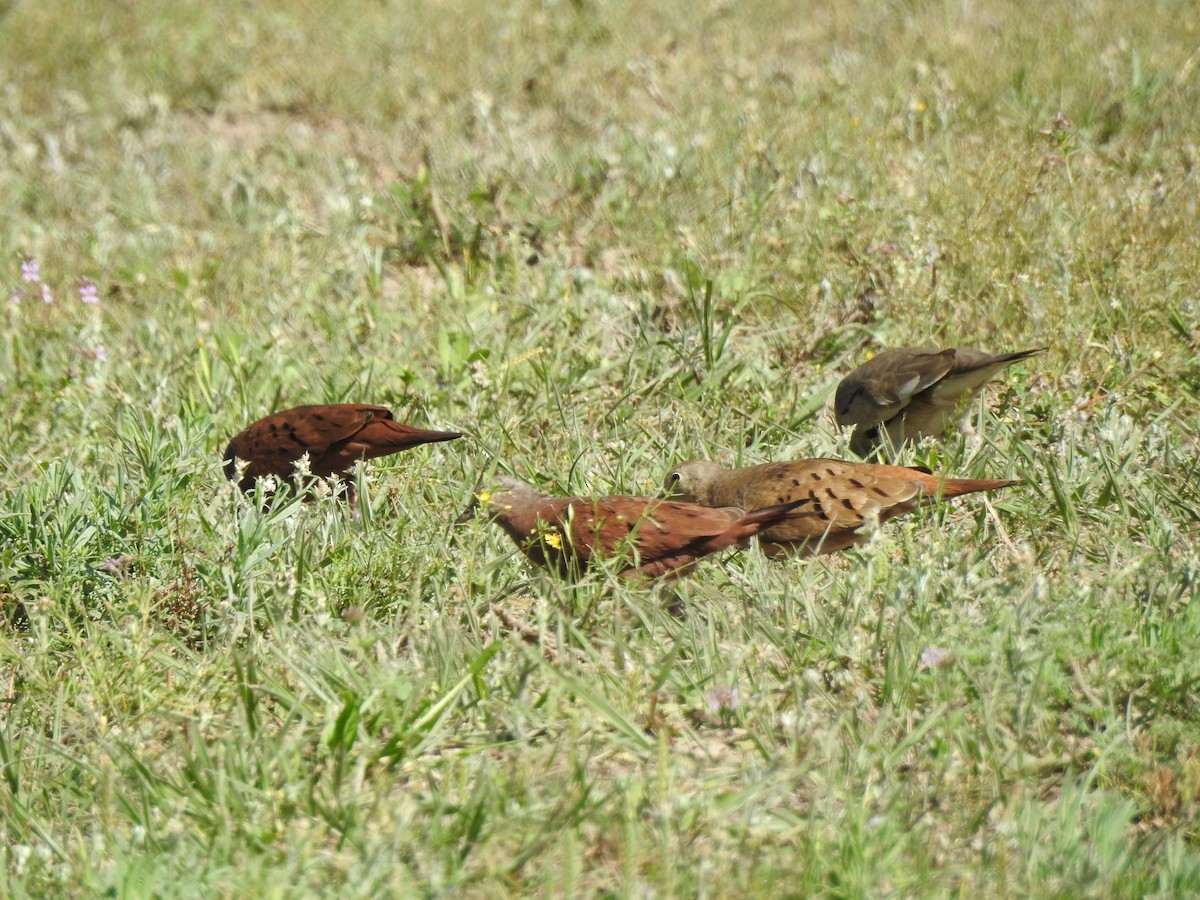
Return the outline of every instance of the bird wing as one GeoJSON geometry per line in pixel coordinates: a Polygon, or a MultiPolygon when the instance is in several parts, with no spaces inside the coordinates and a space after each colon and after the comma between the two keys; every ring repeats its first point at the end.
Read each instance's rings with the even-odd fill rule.
{"type": "Polygon", "coordinates": [[[945,377],[954,361],[954,350],[940,351],[928,348],[897,348],[879,354],[853,371],[839,384],[835,396],[835,417],[840,424],[870,428],[894,417],[918,394],[945,377]]]}
{"type": "Polygon", "coordinates": [[[314,455],[324,453],[333,445],[350,439],[360,432],[364,426],[377,416],[391,417],[387,408],[346,404],[331,404],[300,407],[278,413],[261,420],[256,430],[261,439],[273,440],[283,449],[298,448],[297,456],[306,451],[314,455]]]}
{"type": "Polygon", "coordinates": [[[740,509],[712,508],[674,501],[619,496],[577,501],[571,505],[571,533],[576,546],[586,545],[589,553],[598,549],[602,555],[613,555],[628,544],[636,547],[638,555],[643,562],[674,554],[688,546],[723,533],[739,520],[742,514],[740,509]]]}
{"type": "Polygon", "coordinates": [[[509,511],[498,520],[535,563],[565,569],[571,559],[585,565],[593,556],[608,557],[625,553],[641,567],[669,558],[677,561],[666,568],[674,568],[687,558],[691,546],[727,531],[743,515],[741,510],[716,509],[671,501],[624,496],[597,498],[549,498],[527,509],[509,511]]]}
{"type": "Polygon", "coordinates": [[[1044,350],[1043,348],[1004,354],[993,354],[969,348],[959,348],[954,351],[953,365],[944,378],[934,384],[923,399],[935,406],[954,407],[966,402],[1005,367],[1044,350]]]}
{"type": "Polygon", "coordinates": [[[301,406],[279,412],[254,422],[232,440],[226,454],[227,459],[240,458],[251,463],[246,475],[288,474],[292,464],[307,452],[315,459],[326,453],[331,444],[348,440],[378,413],[388,414],[386,408],[348,405],[301,406]]]}
{"type": "Polygon", "coordinates": [[[873,467],[828,458],[770,464],[740,470],[739,485],[733,494],[722,496],[722,502],[736,501],[748,509],[757,509],[778,504],[804,501],[796,512],[812,512],[811,516],[791,516],[763,531],[763,535],[773,540],[804,540],[856,529],[870,521],[882,521],[911,509],[926,489],[919,477],[905,478],[900,467],[887,467],[895,471],[872,471],[873,467]]]}
{"type": "Polygon", "coordinates": [[[872,399],[881,406],[905,405],[914,396],[940,381],[951,371],[956,356],[953,350],[935,350],[927,348],[898,348],[880,354],[864,365],[863,369],[870,368],[861,379],[872,399]]]}

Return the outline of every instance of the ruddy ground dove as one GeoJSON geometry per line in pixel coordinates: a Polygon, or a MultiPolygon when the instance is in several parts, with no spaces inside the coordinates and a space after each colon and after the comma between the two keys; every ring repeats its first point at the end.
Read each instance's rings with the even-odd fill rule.
{"type": "Polygon", "coordinates": [[[307,453],[309,474],[324,477],[347,472],[357,461],[392,454],[426,443],[446,441],[461,437],[461,433],[426,430],[396,422],[387,407],[355,404],[329,404],[297,407],[270,415],[251,424],[231,440],[225,454],[225,473],[231,480],[237,476],[237,459],[247,462],[238,486],[244,491],[252,491],[256,477],[272,476],[281,479],[293,477],[296,463],[307,453]]]}
{"type": "Polygon", "coordinates": [[[894,446],[929,435],[941,437],[962,419],[970,402],[991,379],[1005,367],[1047,349],[1041,348],[996,355],[977,350],[962,348],[937,349],[921,347],[901,347],[881,352],[846,376],[836,390],[834,401],[835,418],[839,425],[855,427],[850,446],[855,453],[865,458],[880,447],[885,432],[894,446]]]}
{"type": "Polygon", "coordinates": [[[588,564],[592,559],[628,554],[628,565],[619,572],[623,576],[641,575],[651,577],[680,574],[699,558],[732,547],[744,546],[756,532],[789,519],[798,503],[783,503],[749,513],[737,508],[711,508],[689,503],[635,496],[585,497],[551,497],[514,478],[497,475],[495,491],[478,491],[474,503],[458,518],[460,523],[478,514],[497,521],[532,562],[565,573],[588,564]]]}
{"type": "Polygon", "coordinates": [[[825,459],[811,459],[730,469],[709,461],[691,461],[676,467],[666,477],[667,492],[682,500],[707,506],[734,506],[749,510],[798,502],[797,512],[811,512],[809,516],[794,515],[759,528],[759,538],[765,552],[773,556],[796,552],[803,556],[839,551],[866,540],[868,534],[858,530],[872,521],[880,523],[942,498],[1005,487],[1016,482],[1001,480],[943,479],[920,469],[825,459]]]}

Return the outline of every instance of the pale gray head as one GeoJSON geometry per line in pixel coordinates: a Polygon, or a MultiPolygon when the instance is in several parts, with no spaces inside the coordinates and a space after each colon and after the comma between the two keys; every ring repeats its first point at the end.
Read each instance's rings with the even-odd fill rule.
{"type": "Polygon", "coordinates": [[[712,498],[718,481],[728,470],[716,463],[704,460],[696,460],[683,463],[673,468],[667,475],[664,486],[668,495],[674,499],[706,505],[712,505],[712,498]]]}
{"type": "Polygon", "coordinates": [[[479,492],[480,500],[483,505],[489,507],[495,507],[500,505],[535,504],[545,499],[547,495],[538,491],[526,483],[514,477],[503,475],[496,475],[491,481],[492,488],[490,492],[486,490],[479,492]]]}
{"type": "Polygon", "coordinates": [[[455,522],[460,524],[478,515],[488,518],[494,518],[515,508],[535,506],[548,497],[517,478],[505,475],[496,475],[482,481],[474,492],[471,503],[455,522]]]}

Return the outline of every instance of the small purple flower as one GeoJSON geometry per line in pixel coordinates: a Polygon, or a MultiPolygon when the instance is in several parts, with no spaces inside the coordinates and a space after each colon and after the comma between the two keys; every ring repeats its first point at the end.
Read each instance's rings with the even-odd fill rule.
{"type": "Polygon", "coordinates": [[[94,305],[99,303],[99,299],[97,286],[92,280],[84,278],[80,280],[79,289],[81,300],[84,304],[94,305]]]}
{"type": "Polygon", "coordinates": [[[39,263],[33,257],[27,257],[22,261],[21,266],[22,277],[24,281],[32,283],[41,282],[39,263]]]}
{"type": "Polygon", "coordinates": [[[736,711],[740,706],[740,699],[738,687],[734,686],[718,686],[704,693],[704,700],[711,714],[727,714],[736,711]]]}
{"type": "Polygon", "coordinates": [[[926,646],[922,652],[919,661],[920,666],[931,669],[943,667],[951,664],[954,660],[954,655],[950,650],[934,646],[926,646]]]}
{"type": "Polygon", "coordinates": [[[45,283],[42,283],[41,288],[41,296],[43,303],[48,304],[52,303],[53,297],[48,287],[45,283]]]}
{"type": "Polygon", "coordinates": [[[130,567],[136,560],[135,556],[128,554],[121,554],[121,555],[107,559],[98,567],[102,571],[108,572],[115,575],[127,573],[130,567]]]}

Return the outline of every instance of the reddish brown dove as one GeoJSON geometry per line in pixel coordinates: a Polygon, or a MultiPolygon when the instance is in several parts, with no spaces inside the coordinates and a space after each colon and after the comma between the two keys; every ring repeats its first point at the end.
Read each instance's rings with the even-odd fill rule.
{"type": "Polygon", "coordinates": [[[225,454],[225,473],[231,480],[237,476],[237,459],[247,463],[238,486],[244,491],[252,490],[256,478],[269,476],[284,480],[293,476],[297,462],[307,453],[309,475],[323,477],[345,473],[358,461],[396,453],[424,443],[447,441],[461,437],[461,433],[425,430],[396,422],[387,407],[353,404],[331,404],[298,407],[273,414],[251,424],[231,440],[225,454]]]}
{"type": "Polygon", "coordinates": [[[788,519],[797,503],[786,503],[748,513],[736,508],[714,508],[648,497],[616,496],[596,498],[549,496],[512,477],[496,476],[496,490],[477,492],[475,500],[457,521],[462,522],[479,513],[498,522],[532,562],[566,574],[587,565],[592,559],[628,554],[628,566],[620,571],[621,576],[641,575],[651,577],[680,575],[701,557],[729,548],[743,546],[762,529],[788,519]]]}
{"type": "Polygon", "coordinates": [[[734,506],[749,510],[799,503],[793,515],[758,529],[763,550],[772,556],[796,552],[804,556],[843,550],[865,540],[869,535],[858,530],[870,522],[882,523],[922,505],[963,494],[1002,488],[1016,482],[1003,480],[941,479],[920,469],[825,459],[813,459],[789,462],[769,463],[731,470],[709,461],[689,461],[673,469],[666,478],[666,490],[678,499],[707,506],[734,506]],[[809,517],[794,514],[807,511],[809,517]]]}
{"type": "Polygon", "coordinates": [[[1047,349],[1042,348],[997,355],[966,348],[937,349],[920,347],[903,347],[881,352],[846,376],[836,390],[834,401],[835,419],[840,426],[856,426],[849,445],[855,453],[866,458],[880,446],[885,432],[894,446],[929,435],[941,437],[961,421],[971,401],[994,376],[1007,366],[1047,349]]]}

